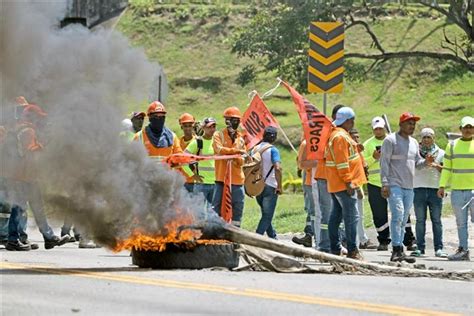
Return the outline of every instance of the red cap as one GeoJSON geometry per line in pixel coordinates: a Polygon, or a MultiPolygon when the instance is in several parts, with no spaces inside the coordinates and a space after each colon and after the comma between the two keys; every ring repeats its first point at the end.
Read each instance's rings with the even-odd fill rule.
{"type": "Polygon", "coordinates": [[[400,116],[399,123],[406,122],[404,121],[412,120],[419,121],[421,118],[419,116],[415,116],[413,113],[409,112],[405,112],[400,116]]]}
{"type": "Polygon", "coordinates": [[[30,114],[28,113],[33,113],[41,117],[46,117],[47,115],[47,114],[42,108],[35,104],[29,104],[27,105],[26,105],[23,111],[23,115],[30,114]]]}
{"type": "Polygon", "coordinates": [[[144,112],[132,112],[131,117],[132,118],[141,117],[145,117],[146,115],[146,113],[144,112]]]}

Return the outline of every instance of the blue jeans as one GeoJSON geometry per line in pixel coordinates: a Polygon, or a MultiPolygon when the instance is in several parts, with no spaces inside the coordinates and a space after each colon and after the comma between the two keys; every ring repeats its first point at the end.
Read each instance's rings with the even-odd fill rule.
{"type": "Polygon", "coordinates": [[[315,205],[315,202],[313,198],[312,191],[312,186],[310,185],[305,185],[304,183],[303,187],[304,201],[304,207],[307,214],[306,219],[306,224],[304,230],[305,234],[314,235],[314,231],[313,226],[314,228],[315,205]]]}
{"type": "Polygon", "coordinates": [[[13,205],[11,209],[11,215],[8,224],[8,241],[16,241],[20,240],[22,241],[26,241],[28,237],[26,233],[26,225],[27,215],[25,210],[17,205],[13,205]]]}
{"type": "MultiPolygon", "coordinates": [[[[459,242],[459,247],[461,247],[465,250],[468,250],[468,216],[469,210],[474,210],[474,202],[472,199],[474,194],[474,190],[452,190],[451,195],[451,204],[455,214],[458,234],[459,242]]],[[[473,220],[471,213],[471,221],[473,220]]]]}
{"type": "Polygon", "coordinates": [[[391,234],[392,244],[395,247],[403,246],[402,241],[403,243],[405,232],[405,228],[410,214],[410,210],[413,204],[414,194],[413,189],[405,189],[398,186],[390,186],[390,195],[388,199],[389,207],[392,214],[391,221],[391,226],[390,230],[391,234]]]}
{"type": "MultiPolygon", "coordinates": [[[[232,225],[240,227],[244,206],[245,193],[243,185],[231,185],[232,197],[232,225]]],[[[221,210],[221,206],[223,190],[224,185],[223,182],[216,182],[214,196],[213,201],[213,205],[214,209],[220,217],[221,210]]]]}
{"type": "Polygon", "coordinates": [[[185,183],[184,186],[187,192],[192,193],[193,193],[194,189],[194,185],[196,184],[193,183],[185,183]]]}
{"type": "Polygon", "coordinates": [[[276,232],[272,225],[272,221],[274,214],[278,197],[276,193],[276,189],[266,184],[262,193],[256,197],[257,202],[261,209],[262,215],[257,227],[256,232],[262,235],[266,232],[270,238],[276,238],[276,232]]]}
{"type": "Polygon", "coordinates": [[[6,184],[4,179],[0,177],[0,241],[3,241],[7,240],[8,236],[8,226],[11,210],[9,203],[7,203],[7,191],[6,184]]]}
{"type": "Polygon", "coordinates": [[[365,234],[364,223],[364,214],[363,203],[363,199],[358,199],[357,202],[357,208],[359,216],[359,218],[357,228],[357,235],[356,244],[361,244],[359,243],[365,244],[369,239],[366,233],[365,234]]]}
{"type": "Polygon", "coordinates": [[[434,249],[435,251],[443,249],[443,230],[441,218],[442,208],[442,199],[437,196],[437,188],[414,188],[414,209],[416,217],[416,223],[415,227],[417,244],[418,250],[425,250],[426,246],[425,241],[427,210],[429,208],[430,217],[432,225],[434,244],[434,249]]]}
{"type": "Polygon", "coordinates": [[[212,209],[213,197],[214,199],[215,184],[210,184],[198,183],[194,185],[194,192],[196,195],[201,194],[203,195],[206,202],[207,209],[208,211],[212,209]]]}
{"type": "Polygon", "coordinates": [[[320,242],[316,248],[322,251],[326,252],[330,252],[330,241],[329,237],[328,224],[331,212],[332,206],[332,199],[331,195],[328,191],[327,186],[327,180],[323,179],[318,179],[317,182],[319,203],[319,207],[321,212],[320,238],[320,242]]]}
{"type": "Polygon", "coordinates": [[[356,238],[357,234],[358,212],[356,204],[357,204],[357,197],[355,192],[351,197],[345,190],[331,194],[333,203],[332,209],[328,223],[331,252],[335,254],[339,254],[341,249],[341,244],[340,240],[339,229],[342,219],[344,219],[345,230],[345,234],[347,242],[347,249],[349,252],[357,250],[356,238]]]}

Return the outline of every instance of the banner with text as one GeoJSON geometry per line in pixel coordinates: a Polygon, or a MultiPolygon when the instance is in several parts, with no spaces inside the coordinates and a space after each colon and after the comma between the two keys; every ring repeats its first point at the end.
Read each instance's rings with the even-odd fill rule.
{"type": "Polygon", "coordinates": [[[318,160],[323,159],[324,151],[332,128],[332,124],[331,120],[306,99],[302,96],[292,87],[286,82],[282,81],[282,84],[287,88],[291,95],[300,117],[304,132],[305,139],[307,143],[307,160],[318,160]]]}
{"type": "Polygon", "coordinates": [[[257,144],[258,142],[262,140],[265,128],[269,126],[280,128],[278,123],[264,103],[262,99],[256,94],[253,98],[249,106],[243,115],[242,120],[242,125],[246,131],[246,142],[247,148],[251,148],[257,144]]]}

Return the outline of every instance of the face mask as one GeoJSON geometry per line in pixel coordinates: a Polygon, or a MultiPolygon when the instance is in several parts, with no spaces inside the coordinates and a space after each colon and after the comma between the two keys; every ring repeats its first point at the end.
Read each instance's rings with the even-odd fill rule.
{"type": "Polygon", "coordinates": [[[240,124],[240,120],[238,119],[226,119],[226,125],[231,127],[233,130],[237,130],[240,124]]]}
{"type": "Polygon", "coordinates": [[[165,116],[160,116],[156,117],[153,117],[149,118],[150,125],[151,129],[155,132],[161,132],[163,128],[165,121],[165,116]]]}

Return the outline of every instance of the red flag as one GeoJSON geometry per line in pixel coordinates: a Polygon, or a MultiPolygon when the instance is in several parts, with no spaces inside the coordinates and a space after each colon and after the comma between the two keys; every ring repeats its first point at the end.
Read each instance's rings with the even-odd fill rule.
{"type": "Polygon", "coordinates": [[[288,90],[292,96],[295,105],[299,114],[302,124],[307,145],[307,160],[318,160],[323,159],[324,151],[332,128],[332,124],[331,120],[306,99],[302,96],[292,87],[286,82],[282,81],[282,83],[288,90]]]}
{"type": "Polygon", "coordinates": [[[225,221],[229,223],[232,221],[232,203],[231,182],[231,178],[232,160],[228,160],[227,163],[226,171],[224,180],[224,184],[221,203],[221,211],[220,209],[221,216],[224,220],[225,221]]]}
{"type": "Polygon", "coordinates": [[[242,120],[242,125],[246,131],[247,143],[246,141],[247,148],[251,148],[257,144],[263,138],[264,130],[267,126],[272,126],[277,128],[281,128],[280,127],[277,121],[273,116],[266,106],[261,98],[256,94],[255,94],[248,108],[243,115],[242,120]]]}

